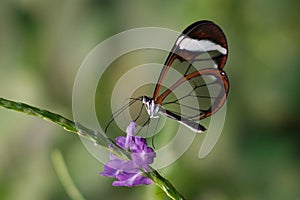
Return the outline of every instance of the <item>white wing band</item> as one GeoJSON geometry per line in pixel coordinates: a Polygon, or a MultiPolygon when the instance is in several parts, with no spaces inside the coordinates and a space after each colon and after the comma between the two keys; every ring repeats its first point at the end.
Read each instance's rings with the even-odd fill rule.
{"type": "Polygon", "coordinates": [[[195,52],[195,51],[200,52],[217,51],[224,55],[228,54],[227,53],[227,49],[211,41],[207,40],[199,40],[187,38],[184,36],[180,36],[176,42],[176,44],[179,48],[180,49],[195,52]]]}

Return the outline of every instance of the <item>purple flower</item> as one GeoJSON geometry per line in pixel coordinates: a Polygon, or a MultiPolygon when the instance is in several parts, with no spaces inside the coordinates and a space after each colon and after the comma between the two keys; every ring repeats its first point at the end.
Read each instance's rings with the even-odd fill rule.
{"type": "Polygon", "coordinates": [[[144,176],[143,172],[149,172],[149,168],[148,165],[152,163],[156,154],[152,148],[147,146],[146,139],[139,136],[134,136],[136,130],[136,126],[135,122],[131,122],[126,130],[127,135],[126,137],[122,136],[116,138],[116,144],[123,149],[131,152],[131,160],[123,160],[117,157],[111,153],[110,156],[110,161],[104,165],[104,172],[100,172],[101,175],[109,177],[116,178],[117,180],[113,182],[113,186],[125,186],[129,187],[134,186],[145,184],[147,185],[152,183],[151,179],[144,176]]]}

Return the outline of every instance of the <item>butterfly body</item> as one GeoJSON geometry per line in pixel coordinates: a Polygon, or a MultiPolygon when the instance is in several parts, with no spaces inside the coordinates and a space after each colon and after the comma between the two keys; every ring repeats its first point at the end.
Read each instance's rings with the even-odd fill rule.
{"type": "Polygon", "coordinates": [[[158,118],[159,116],[157,115],[160,109],[160,106],[157,104],[155,102],[152,98],[146,96],[142,96],[142,98],[141,96],[142,102],[145,106],[145,107],[150,119],[153,118],[158,118]]]}
{"type": "Polygon", "coordinates": [[[188,119],[182,117],[176,114],[165,109],[160,105],[156,103],[155,103],[154,99],[151,98],[146,96],[141,96],[142,102],[145,106],[145,107],[150,119],[155,118],[159,118],[159,113],[165,116],[178,121],[180,123],[184,125],[190,129],[194,132],[200,133],[205,131],[206,129],[205,127],[188,119]]]}
{"type": "Polygon", "coordinates": [[[150,118],[157,118],[159,113],[177,121],[187,127],[194,132],[201,133],[207,129],[198,122],[201,120],[211,116],[221,108],[225,102],[229,91],[229,83],[227,75],[223,69],[227,60],[228,48],[226,38],[221,28],[211,21],[204,20],[193,23],[185,29],[175,42],[172,49],[167,58],[157,82],[152,98],[148,97],[143,97],[143,101],[150,118]],[[163,91],[162,87],[171,68],[183,72],[182,77],[176,80],[163,91]],[[186,95],[179,96],[174,100],[168,100],[172,93],[176,95],[176,93],[184,84],[189,84],[192,89],[186,93],[186,95]],[[187,63],[188,67],[184,66],[175,69],[174,64],[177,60],[180,63],[187,63]],[[176,104],[180,106],[180,110],[173,110],[166,107],[172,104],[176,104]],[[207,90],[204,95],[199,91],[202,86],[207,90]],[[184,100],[196,102],[192,104],[188,103],[184,106],[184,100]],[[218,86],[214,88],[209,87],[213,85],[218,86]],[[204,104],[203,99],[208,99],[204,104]]]}
{"type": "MultiPolygon", "coordinates": [[[[224,33],[220,27],[211,21],[203,20],[194,23],[189,26],[178,36],[164,64],[154,90],[152,97],[144,96],[136,98],[130,98],[133,100],[127,105],[129,106],[138,101],[142,102],[148,114],[148,119],[143,126],[147,124],[153,118],[158,118],[160,114],[177,121],[194,132],[201,133],[207,129],[198,122],[209,117],[215,113],[223,106],[226,101],[229,90],[229,81],[224,69],[227,60],[228,52],[228,47],[226,38],[224,33]],[[169,71],[176,71],[180,75],[176,77],[169,71]]],[[[124,109],[124,108],[117,112],[117,117],[124,109]]],[[[141,116],[141,110],[139,114],[135,121],[141,116]]],[[[113,121],[112,119],[109,124],[113,121]]]]}

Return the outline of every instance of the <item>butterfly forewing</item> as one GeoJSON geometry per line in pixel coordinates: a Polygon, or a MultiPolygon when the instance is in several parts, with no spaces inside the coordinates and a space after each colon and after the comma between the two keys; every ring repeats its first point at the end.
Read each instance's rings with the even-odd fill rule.
{"type": "Polygon", "coordinates": [[[155,89],[153,98],[156,103],[160,105],[165,109],[192,121],[198,121],[210,116],[214,113],[224,104],[229,88],[228,79],[223,69],[227,59],[227,44],[225,36],[221,29],[211,21],[199,21],[186,28],[176,41],[166,61],[155,89]],[[174,77],[174,73],[169,73],[174,70],[181,75],[174,77]],[[168,89],[161,89],[162,84],[168,89]]]}
{"type": "MultiPolygon", "coordinates": [[[[207,53],[211,55],[211,57],[214,61],[218,67],[218,69],[223,69],[227,59],[228,48],[226,39],[225,35],[220,27],[210,21],[199,21],[194,23],[188,27],[183,31],[181,36],[185,37],[188,39],[192,39],[191,41],[200,44],[195,47],[201,47],[199,52],[197,48],[196,49],[195,51],[191,51],[183,45],[183,51],[187,53],[187,54],[192,53],[196,56],[197,56],[202,53],[201,48],[202,46],[207,53]]],[[[189,55],[186,60],[191,60],[193,59],[188,59],[189,55]]]]}

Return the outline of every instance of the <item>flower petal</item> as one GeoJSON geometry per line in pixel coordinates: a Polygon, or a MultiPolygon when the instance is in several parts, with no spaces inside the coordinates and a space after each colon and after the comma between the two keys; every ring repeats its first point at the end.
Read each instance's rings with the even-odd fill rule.
{"type": "Polygon", "coordinates": [[[121,177],[119,177],[119,180],[113,182],[113,186],[125,186],[130,187],[134,186],[141,185],[145,184],[148,185],[152,183],[152,180],[144,176],[143,176],[141,172],[134,174],[125,174],[121,177]]]}
{"type": "Polygon", "coordinates": [[[131,122],[130,123],[128,127],[127,126],[126,132],[128,136],[134,136],[134,135],[136,131],[136,125],[134,121],[133,121],[131,122]]]}
{"type": "Polygon", "coordinates": [[[123,149],[131,152],[131,160],[123,160],[118,157],[112,153],[110,155],[110,159],[104,167],[104,172],[99,173],[104,176],[116,178],[117,180],[113,182],[113,186],[128,186],[128,187],[145,184],[147,185],[152,183],[151,179],[145,176],[144,176],[143,172],[149,172],[150,169],[148,165],[153,163],[156,154],[152,148],[147,146],[146,139],[139,136],[134,136],[136,130],[136,126],[134,122],[131,122],[126,131],[127,135],[126,137],[122,136],[116,138],[116,144],[123,149]]]}

